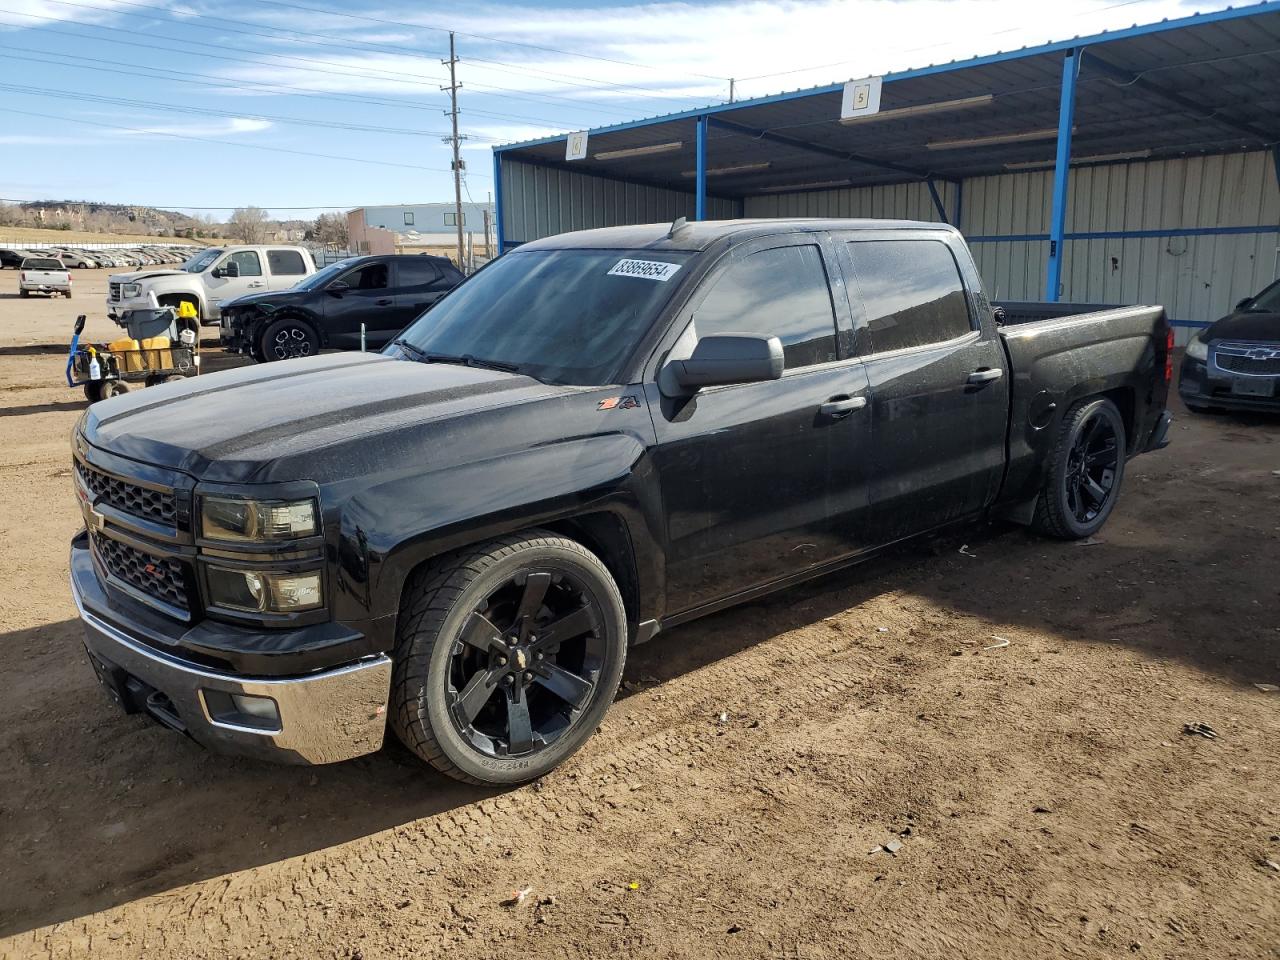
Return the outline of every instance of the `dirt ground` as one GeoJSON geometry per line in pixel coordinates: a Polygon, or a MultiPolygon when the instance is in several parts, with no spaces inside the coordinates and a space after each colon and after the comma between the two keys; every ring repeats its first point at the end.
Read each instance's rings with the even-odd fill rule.
{"type": "MultiPolygon", "coordinates": [[[[70,488],[68,436],[84,402],[59,382],[64,344],[77,309],[101,316],[102,272],[77,274],[77,301],[17,301],[13,271],[0,277],[0,957],[502,957],[951,958],[1280,958],[1280,694],[1255,687],[1280,681],[1280,420],[1178,414],[1171,448],[1133,462],[1116,514],[1095,545],[1048,543],[1012,527],[979,527],[664,634],[631,654],[625,691],[595,738],[559,773],[506,793],[465,788],[427,770],[394,743],[376,755],[328,768],[287,768],[213,756],[145,719],[120,715],[98,690],[83,656],[67,584],[66,543],[81,523],[70,488]],[[1195,722],[1215,728],[1217,740],[1183,733],[1195,722]],[[519,906],[500,905],[521,888],[532,890],[519,906]]],[[[114,328],[95,320],[88,333],[107,337],[114,328]]]]}

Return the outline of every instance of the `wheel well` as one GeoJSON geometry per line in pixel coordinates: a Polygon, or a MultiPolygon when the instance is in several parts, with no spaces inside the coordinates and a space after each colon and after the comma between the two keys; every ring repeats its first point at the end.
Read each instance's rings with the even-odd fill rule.
{"type": "Polygon", "coordinates": [[[255,329],[254,337],[258,338],[262,336],[270,325],[279,320],[289,319],[298,321],[307,325],[315,335],[322,348],[328,345],[326,337],[321,327],[313,317],[298,309],[285,307],[271,314],[262,316],[257,322],[255,329]]]}
{"type": "Polygon", "coordinates": [[[1122,387],[1097,394],[1112,401],[1120,412],[1124,425],[1127,445],[1130,450],[1134,449],[1136,443],[1134,419],[1136,406],[1133,389],[1129,387],[1122,387]]]}
{"type": "Polygon", "coordinates": [[[608,512],[601,512],[539,525],[544,528],[579,542],[598,557],[607,567],[617,583],[624,602],[629,626],[633,628],[638,623],[639,589],[632,541],[624,521],[618,515],[608,512]]]}
{"type": "Polygon", "coordinates": [[[185,300],[193,301],[199,314],[202,308],[202,303],[198,295],[191,293],[172,293],[157,296],[157,302],[163,306],[176,306],[185,300]]]}

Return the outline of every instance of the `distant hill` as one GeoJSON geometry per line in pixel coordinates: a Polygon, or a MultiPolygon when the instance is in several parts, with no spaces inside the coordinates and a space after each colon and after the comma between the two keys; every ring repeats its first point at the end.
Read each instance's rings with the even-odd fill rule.
{"type": "Polygon", "coordinates": [[[222,236],[223,225],[212,220],[196,218],[179,212],[148,207],[84,201],[41,201],[21,204],[0,204],[0,235],[9,227],[20,227],[94,234],[127,234],[137,236],[191,238],[222,236]]]}

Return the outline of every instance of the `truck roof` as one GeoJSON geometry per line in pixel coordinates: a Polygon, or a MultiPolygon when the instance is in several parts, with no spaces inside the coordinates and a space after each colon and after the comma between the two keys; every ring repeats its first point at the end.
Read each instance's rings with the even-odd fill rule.
{"type": "Polygon", "coordinates": [[[935,230],[955,230],[948,225],[935,222],[854,218],[785,218],[781,219],[748,219],[686,222],[671,237],[672,223],[610,227],[564,233],[523,244],[520,249],[534,250],[555,249],[640,249],[686,251],[700,251],[725,238],[745,240],[761,236],[829,230],[922,229],[935,230]]]}

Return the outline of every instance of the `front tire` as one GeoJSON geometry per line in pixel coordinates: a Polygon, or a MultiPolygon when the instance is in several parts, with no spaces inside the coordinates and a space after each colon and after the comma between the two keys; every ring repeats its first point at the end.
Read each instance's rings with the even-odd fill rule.
{"type": "Polygon", "coordinates": [[[261,353],[266,361],[272,361],[317,355],[320,348],[319,338],[313,327],[305,321],[291,317],[286,317],[269,324],[263,334],[260,344],[261,353]]]}
{"type": "Polygon", "coordinates": [[[1127,449],[1124,420],[1115,404],[1104,398],[1080,401],[1069,410],[1060,427],[1058,437],[1049,459],[1049,470],[1038,501],[1033,527],[1044,535],[1071,540],[1087,538],[1101,529],[1114,509],[1124,474],[1127,449]]]}
{"type": "Polygon", "coordinates": [[[498,539],[433,562],[414,574],[404,590],[398,621],[390,719],[392,730],[414,753],[448,776],[472,784],[514,785],[541,778],[574,753],[596,729],[617,692],[625,661],[627,632],[625,609],[617,585],[604,564],[581,544],[542,530],[498,539]]]}

